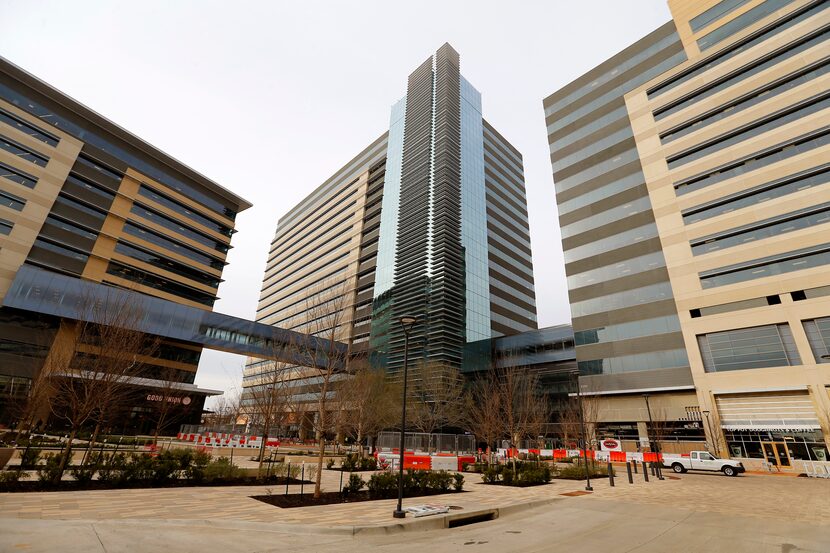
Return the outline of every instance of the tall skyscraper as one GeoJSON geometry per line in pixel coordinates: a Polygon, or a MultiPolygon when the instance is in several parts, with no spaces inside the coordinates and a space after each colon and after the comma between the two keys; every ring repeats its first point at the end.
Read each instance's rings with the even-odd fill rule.
{"type": "Polygon", "coordinates": [[[641,396],[649,393],[673,435],[703,433],[716,453],[766,461],[787,468],[804,459],[826,459],[830,433],[829,358],[830,285],[828,247],[827,121],[830,116],[826,57],[830,4],[820,1],[732,0],[669,1],[673,20],[545,100],[551,150],[582,388],[603,398],[599,431],[628,432],[647,440],[648,407],[641,396]]]}
{"type": "MultiPolygon", "coordinates": [[[[460,74],[458,53],[447,43],[410,74],[406,96],[392,107],[389,130],[280,219],[269,257],[257,317],[257,321],[300,331],[311,331],[313,303],[328,302],[336,295],[349,312],[340,323],[339,337],[356,351],[371,349],[376,363],[392,373],[401,367],[403,336],[398,319],[405,314],[420,319],[412,333],[411,354],[420,359],[471,370],[490,366],[490,339],[537,328],[528,220],[521,155],[482,117],[480,93],[460,74]]],[[[260,385],[271,364],[265,361],[251,361],[245,372],[245,387],[260,385]]]]}
{"type": "MultiPolygon", "coordinates": [[[[4,59],[0,57],[0,302],[0,424],[12,424],[19,415],[5,408],[27,397],[35,379],[62,339],[74,331],[73,316],[59,317],[62,312],[78,317],[88,304],[102,302],[127,290],[149,300],[142,308],[141,330],[164,337],[151,358],[141,360],[142,370],[130,381],[140,393],[123,408],[124,419],[108,421],[120,429],[151,430],[159,389],[167,389],[179,407],[190,405],[187,422],[198,422],[207,392],[193,384],[203,344],[196,338],[214,303],[230,244],[236,214],[251,204],[4,59]],[[194,322],[195,333],[183,321],[194,322]]],[[[95,350],[93,344],[83,343],[73,353],[72,367],[79,368],[95,350]]]]}

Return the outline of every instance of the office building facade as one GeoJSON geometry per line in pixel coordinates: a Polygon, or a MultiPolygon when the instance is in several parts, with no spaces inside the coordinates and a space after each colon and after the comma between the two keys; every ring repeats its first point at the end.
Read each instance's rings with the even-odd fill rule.
{"type": "MultiPolygon", "coordinates": [[[[458,54],[446,43],[409,76],[407,95],[392,107],[389,129],[281,219],[269,255],[256,321],[302,332],[321,332],[314,324],[315,304],[338,304],[346,314],[338,320],[337,337],[356,353],[370,353],[373,363],[394,374],[402,365],[403,334],[398,320],[405,315],[419,318],[411,333],[411,358],[461,369],[490,368],[492,338],[537,328],[527,208],[521,155],[482,117],[480,95],[460,73],[458,54]]],[[[245,370],[244,387],[263,385],[273,364],[252,359],[245,370]]],[[[302,394],[303,383],[314,376],[301,371],[296,388],[302,394]]]]}
{"type": "MultiPolygon", "coordinates": [[[[0,302],[0,334],[3,348],[0,354],[0,394],[5,406],[24,398],[63,333],[72,332],[71,320],[56,316],[47,303],[58,305],[68,289],[81,282],[88,301],[100,301],[119,290],[156,299],[159,310],[178,305],[209,313],[215,301],[237,214],[251,204],[7,61],[0,58],[0,302]]],[[[160,388],[174,389],[180,405],[192,405],[191,416],[198,420],[207,392],[193,385],[202,345],[169,336],[162,338],[151,359],[141,359],[142,370],[134,385],[143,392],[126,410],[123,428],[146,429],[160,388]]],[[[88,348],[82,344],[72,363],[82,363],[88,348]]],[[[13,414],[5,412],[3,424],[13,424],[13,414]]],[[[149,322],[161,313],[146,313],[149,322]]]]}
{"type": "Polygon", "coordinates": [[[599,428],[636,427],[639,438],[648,440],[646,394],[675,432],[702,433],[714,452],[792,468],[802,460],[826,460],[830,421],[827,320],[830,310],[826,248],[827,158],[828,83],[825,70],[830,9],[826,2],[732,0],[671,2],[672,21],[545,100],[558,201],[582,390],[603,398],[599,428]]]}

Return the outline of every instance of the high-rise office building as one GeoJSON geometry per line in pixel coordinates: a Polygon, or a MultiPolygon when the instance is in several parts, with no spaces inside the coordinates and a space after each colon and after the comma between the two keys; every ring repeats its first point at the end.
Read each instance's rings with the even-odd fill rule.
{"type": "MultiPolygon", "coordinates": [[[[3,408],[26,395],[62,333],[73,332],[72,321],[55,315],[62,310],[79,312],[78,301],[101,302],[124,290],[140,294],[158,311],[146,311],[141,329],[164,336],[150,359],[141,359],[142,371],[133,381],[137,390],[145,390],[125,410],[124,427],[147,431],[160,387],[174,395],[179,406],[189,406],[190,418],[198,422],[207,391],[193,385],[202,347],[181,318],[211,312],[224,267],[237,213],[251,204],[4,59],[0,58],[0,302],[0,410],[3,424],[13,423],[14,414],[3,408]],[[171,330],[171,320],[182,328],[171,330]]],[[[93,346],[81,343],[72,363],[83,363],[93,346]]]]}
{"type": "MultiPolygon", "coordinates": [[[[482,117],[480,93],[460,74],[458,54],[447,43],[410,74],[406,96],[392,107],[389,129],[281,219],[271,246],[256,321],[299,331],[320,331],[314,325],[314,305],[329,302],[344,306],[347,314],[339,320],[338,339],[348,343],[353,351],[372,351],[376,363],[393,373],[401,366],[403,336],[398,319],[405,314],[419,319],[412,331],[410,353],[419,359],[462,369],[490,366],[490,339],[537,328],[529,231],[521,154],[482,117]]],[[[260,385],[271,364],[266,361],[251,361],[245,371],[244,386],[260,385]]]]}
{"type": "Polygon", "coordinates": [[[672,435],[703,433],[717,454],[763,460],[786,468],[800,460],[825,460],[830,432],[829,362],[830,282],[828,244],[827,120],[830,116],[826,70],[830,5],[824,1],[742,0],[669,1],[673,20],[543,101],[546,111],[582,390],[601,397],[599,431],[647,438],[648,404],[659,411],[672,435]]]}

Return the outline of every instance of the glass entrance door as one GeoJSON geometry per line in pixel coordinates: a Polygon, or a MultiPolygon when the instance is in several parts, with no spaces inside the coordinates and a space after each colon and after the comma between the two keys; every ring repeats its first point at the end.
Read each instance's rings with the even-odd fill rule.
{"type": "Polygon", "coordinates": [[[763,450],[767,462],[779,468],[788,468],[791,466],[791,462],[788,450],[784,442],[762,442],[763,450]]]}

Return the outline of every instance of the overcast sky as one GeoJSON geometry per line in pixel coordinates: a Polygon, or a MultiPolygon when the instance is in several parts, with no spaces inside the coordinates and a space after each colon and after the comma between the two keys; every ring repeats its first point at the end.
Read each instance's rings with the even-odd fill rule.
{"type": "MultiPolygon", "coordinates": [[[[407,75],[445,41],[460,53],[463,74],[482,92],[484,116],[524,155],[539,322],[543,326],[569,322],[570,317],[542,103],[542,99],[670,19],[665,0],[522,1],[397,1],[259,2],[143,0],[135,2],[0,0],[0,54],[188,165],[252,202],[254,207],[241,213],[215,311],[253,319],[269,246],[278,218],[387,129],[390,105],[405,94],[407,75]]],[[[196,382],[204,387],[226,391],[240,385],[244,357],[204,350],[196,382]]]]}

